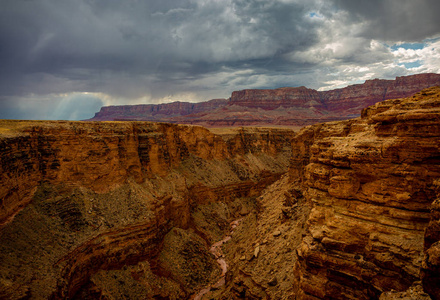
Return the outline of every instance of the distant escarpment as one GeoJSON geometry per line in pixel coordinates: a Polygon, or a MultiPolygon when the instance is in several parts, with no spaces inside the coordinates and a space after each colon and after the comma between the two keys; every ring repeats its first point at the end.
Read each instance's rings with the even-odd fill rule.
{"type": "Polygon", "coordinates": [[[228,99],[215,99],[209,101],[197,103],[181,102],[176,102],[163,104],[135,105],[113,106],[102,107],[92,120],[103,121],[110,121],[114,120],[119,121],[148,121],[169,122],[176,118],[184,117],[215,110],[224,106],[228,103],[228,99]]]}
{"type": "Polygon", "coordinates": [[[290,180],[301,184],[301,189],[312,208],[307,221],[306,233],[297,249],[298,259],[295,265],[295,279],[294,283],[296,299],[379,299],[396,299],[391,295],[408,290],[416,290],[415,285],[423,288],[417,288],[422,294],[410,296],[410,299],[429,299],[427,293],[434,299],[440,299],[440,246],[439,206],[440,186],[440,87],[425,90],[409,98],[384,101],[364,109],[361,118],[305,127],[294,140],[290,170],[290,180]]]}
{"type": "Polygon", "coordinates": [[[215,135],[203,127],[140,122],[54,122],[0,121],[0,298],[5,299],[70,299],[74,298],[137,299],[154,298],[186,299],[219,275],[220,270],[208,251],[208,244],[221,235],[235,213],[231,208],[243,205],[239,199],[250,199],[286,172],[290,155],[292,131],[276,129],[242,129],[228,135],[215,135]]]}
{"type": "Polygon", "coordinates": [[[165,104],[151,105],[116,106],[104,107],[91,120],[97,121],[110,120],[135,120],[158,121],[185,124],[195,124],[210,127],[266,125],[302,126],[322,122],[350,119],[359,116],[362,109],[375,103],[389,99],[407,97],[425,88],[440,85],[440,74],[430,73],[399,77],[394,80],[368,80],[364,83],[349,86],[345,88],[326,91],[319,91],[303,87],[290,87],[275,89],[252,89],[233,92],[229,99],[219,99],[198,103],[177,102],[165,104]]]}

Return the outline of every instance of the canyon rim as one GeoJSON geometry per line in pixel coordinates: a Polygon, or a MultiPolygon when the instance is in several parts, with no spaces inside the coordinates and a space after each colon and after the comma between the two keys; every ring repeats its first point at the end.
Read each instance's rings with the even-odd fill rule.
{"type": "MultiPolygon", "coordinates": [[[[404,97],[396,96],[364,108],[358,118],[310,125],[297,132],[282,128],[248,127],[214,131],[199,126],[135,121],[118,122],[16,121],[0,121],[0,198],[0,299],[193,299],[208,285],[212,289],[201,299],[405,299],[440,299],[440,87],[431,87],[404,97]],[[223,285],[215,286],[223,273],[209,247],[230,233],[231,221],[240,220],[229,240],[222,244],[222,254],[228,266],[223,285]]],[[[238,92],[234,99],[247,102],[250,92],[238,92]]],[[[211,102],[215,106],[223,101],[211,102]]]]}

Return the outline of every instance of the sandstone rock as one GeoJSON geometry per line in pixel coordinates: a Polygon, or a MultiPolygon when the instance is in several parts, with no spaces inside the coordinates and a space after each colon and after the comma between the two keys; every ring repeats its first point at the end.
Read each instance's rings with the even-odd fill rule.
{"type": "Polygon", "coordinates": [[[135,121],[139,120],[144,121],[162,121],[173,118],[183,116],[215,110],[226,105],[228,101],[225,99],[214,99],[209,101],[197,103],[177,102],[161,104],[137,105],[115,106],[102,107],[92,120],[101,121],[116,120],[123,121],[135,121]]]}
{"type": "Polygon", "coordinates": [[[416,281],[408,290],[402,292],[392,291],[388,292],[384,292],[380,297],[379,300],[411,300],[415,299],[420,300],[431,300],[431,298],[428,294],[423,291],[423,288],[420,281],[416,281]]]}
{"type": "MultiPolygon", "coordinates": [[[[41,181],[48,181],[56,184],[66,182],[72,185],[83,186],[97,192],[106,192],[124,184],[130,178],[139,183],[154,176],[167,176],[172,169],[191,157],[197,157],[202,160],[224,160],[239,154],[245,155],[250,152],[266,153],[270,156],[286,153],[286,147],[293,135],[292,131],[275,129],[242,129],[237,136],[227,141],[203,128],[195,126],[182,126],[167,124],[134,122],[128,123],[47,122],[3,121],[4,127],[17,131],[15,135],[0,137],[1,149],[0,157],[1,171],[0,195],[2,202],[0,209],[0,224],[12,216],[30,201],[35,189],[41,181]]],[[[231,174],[230,179],[238,175],[242,179],[252,179],[248,176],[254,171],[235,165],[236,175],[231,174]]],[[[265,163],[276,164],[268,159],[265,163]]]]}
{"type": "MultiPolygon", "coordinates": [[[[192,292],[194,282],[203,282],[214,266],[203,243],[192,235],[183,238],[185,242],[173,256],[176,267],[172,270],[158,257],[172,254],[170,243],[164,243],[165,236],[175,227],[185,230],[191,227],[209,241],[209,236],[200,226],[213,221],[207,215],[205,224],[193,213],[197,207],[228,200],[245,199],[256,194],[287,171],[291,131],[272,129],[243,129],[235,136],[224,138],[201,127],[139,122],[76,122],[0,121],[0,219],[2,223],[0,242],[0,298],[13,299],[24,298],[52,299],[82,297],[112,293],[117,298],[131,283],[139,297],[158,297],[176,299],[188,298],[192,292]],[[113,275],[125,282],[117,289],[113,275]],[[184,261],[193,272],[184,274],[184,261]],[[171,279],[166,272],[175,272],[171,279]]],[[[230,220],[225,217],[216,222],[228,229],[230,220]]]]}
{"type": "Polygon", "coordinates": [[[281,235],[281,231],[277,230],[273,232],[273,236],[276,237],[277,237],[281,235]]]}
{"type": "Polygon", "coordinates": [[[248,208],[244,206],[242,206],[242,207],[239,213],[240,213],[240,215],[244,216],[248,214],[250,213],[248,212],[250,212],[248,208]]]}
{"type": "MultiPolygon", "coordinates": [[[[294,299],[292,282],[294,277],[293,266],[296,260],[296,247],[301,243],[301,237],[304,232],[303,224],[305,223],[309,207],[304,198],[291,200],[300,204],[297,211],[298,214],[287,220],[281,218],[285,197],[285,193],[294,188],[289,183],[287,175],[275,182],[263,191],[256,200],[258,210],[243,218],[239,229],[233,237],[233,241],[224,248],[226,258],[230,264],[230,278],[240,278],[247,290],[254,295],[260,296],[253,298],[247,292],[246,296],[250,299],[265,299],[265,293],[267,299],[294,299]],[[260,252],[257,259],[250,260],[247,264],[240,263],[238,259],[242,254],[244,249],[248,249],[249,245],[254,245],[253,250],[258,243],[260,247],[260,252]],[[283,238],[274,238],[273,233],[276,229],[282,232],[283,238]],[[276,277],[278,283],[274,288],[267,283],[276,277]]],[[[231,294],[227,289],[216,299],[234,299],[235,294],[231,294]]]]}
{"type": "Polygon", "coordinates": [[[258,244],[254,249],[254,253],[253,253],[255,258],[257,258],[260,252],[260,247],[258,244]]]}
{"type": "MultiPolygon", "coordinates": [[[[424,246],[424,233],[430,220],[429,210],[433,201],[439,195],[436,181],[440,174],[439,148],[440,134],[440,88],[430,88],[408,98],[385,101],[363,109],[362,118],[346,121],[322,124],[304,128],[294,140],[290,174],[292,182],[301,182],[306,199],[313,205],[307,224],[309,233],[303,238],[302,244],[298,249],[298,261],[295,265],[296,278],[295,287],[298,299],[320,298],[355,299],[366,299],[377,298],[384,292],[393,290],[399,292],[407,290],[414,281],[420,280],[421,266],[424,272],[423,287],[433,298],[438,297],[435,286],[439,287],[436,243],[439,238],[436,219],[431,219],[431,231],[427,230],[427,237],[430,242],[424,246]],[[428,248],[423,266],[424,248],[428,248]]],[[[380,82],[369,82],[375,87],[380,82]]]]}
{"type": "MultiPolygon", "coordinates": [[[[291,131],[272,129],[239,129],[236,133],[219,136],[200,127],[138,122],[118,123],[0,121],[0,218],[3,222],[0,239],[0,299],[51,298],[123,297],[124,293],[145,298],[187,299],[195,295],[194,286],[216,273],[205,246],[232,227],[231,218],[240,218],[240,207],[250,208],[229,242],[222,246],[230,268],[225,276],[225,287],[219,287],[208,297],[220,299],[243,297],[249,299],[279,298],[316,299],[377,299],[381,297],[424,297],[439,298],[440,188],[440,88],[430,88],[409,98],[388,100],[363,109],[361,118],[306,127],[290,143],[291,131]],[[289,177],[283,176],[291,151],[289,177]]],[[[371,87],[381,87],[381,82],[368,82],[371,87]]],[[[312,93],[303,87],[301,94],[312,93]]],[[[287,101],[280,96],[276,101],[287,101]]]]}
{"type": "Polygon", "coordinates": [[[269,286],[276,286],[278,283],[278,281],[276,277],[275,277],[271,279],[268,283],[269,286]]]}

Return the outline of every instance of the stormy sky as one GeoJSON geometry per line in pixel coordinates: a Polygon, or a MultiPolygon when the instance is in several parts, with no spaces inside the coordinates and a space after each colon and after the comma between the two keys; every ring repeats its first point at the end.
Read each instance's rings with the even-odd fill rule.
{"type": "Polygon", "coordinates": [[[0,119],[65,119],[76,120],[89,118],[104,105],[159,103],[178,101],[198,102],[216,98],[228,98],[232,91],[251,88],[274,88],[288,86],[304,86],[322,90],[342,87],[374,78],[393,79],[398,76],[429,72],[440,73],[440,1],[434,0],[173,0],[0,0],[0,119]]]}

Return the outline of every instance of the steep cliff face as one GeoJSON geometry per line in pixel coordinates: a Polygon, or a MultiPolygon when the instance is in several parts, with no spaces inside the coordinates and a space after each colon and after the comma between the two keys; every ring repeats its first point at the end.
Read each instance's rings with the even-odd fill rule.
{"type": "Polygon", "coordinates": [[[226,105],[228,101],[227,99],[214,99],[209,101],[197,103],[181,102],[177,102],[153,105],[135,105],[102,107],[100,112],[96,113],[93,120],[128,120],[135,121],[133,120],[152,121],[162,121],[178,117],[215,110],[226,105]]]}
{"type": "Polygon", "coordinates": [[[381,79],[368,80],[363,84],[355,85],[340,89],[323,92],[322,96],[328,110],[337,112],[346,116],[359,114],[360,110],[376,103],[384,100],[402,98],[411,96],[415,93],[425,88],[433,86],[440,85],[440,75],[429,73],[427,74],[421,74],[410,76],[406,76],[398,77],[394,80],[379,80],[381,79]]]}
{"type": "Polygon", "coordinates": [[[430,214],[431,205],[438,196],[438,179],[440,175],[440,88],[432,88],[405,99],[388,100],[374,105],[362,111],[362,117],[354,120],[322,124],[304,128],[294,140],[290,173],[291,181],[301,182],[303,193],[312,206],[307,223],[307,232],[297,250],[298,260],[295,266],[296,279],[294,284],[297,299],[376,299],[386,290],[404,291],[421,278],[421,266],[424,271],[423,283],[425,291],[438,298],[438,245],[438,225],[435,202],[430,214]],[[431,218],[430,230],[424,235],[431,218]]]}
{"type": "Polygon", "coordinates": [[[0,184],[2,226],[0,230],[0,297],[14,299],[26,297],[58,299],[93,297],[121,298],[158,297],[176,299],[187,298],[219,273],[215,261],[208,253],[206,243],[218,236],[204,227],[205,214],[219,218],[213,229],[220,235],[229,217],[221,212],[238,199],[252,197],[287,171],[292,131],[275,129],[243,129],[232,135],[222,137],[200,127],[140,122],[115,122],[111,123],[2,121],[1,125],[0,184]],[[195,261],[181,270],[169,265],[170,259],[177,262],[195,261]],[[177,249],[171,241],[182,241],[177,249]],[[211,212],[205,208],[214,206],[211,212]]]}
{"type": "Polygon", "coordinates": [[[425,88],[440,85],[440,74],[428,74],[398,77],[394,80],[368,80],[363,84],[352,85],[345,88],[326,91],[318,91],[304,87],[271,89],[253,89],[234,91],[229,100],[213,100],[196,104],[186,103],[175,103],[156,105],[123,106],[103,107],[92,120],[110,120],[121,119],[144,120],[156,120],[176,123],[201,125],[209,127],[263,125],[280,125],[301,126],[313,124],[320,122],[348,119],[359,116],[363,108],[384,100],[409,96],[425,88]]]}
{"type": "Polygon", "coordinates": [[[252,108],[260,108],[270,110],[277,108],[281,106],[285,108],[294,107],[302,107],[315,106],[323,110],[324,106],[322,99],[321,93],[313,89],[309,89],[305,87],[299,87],[297,88],[279,88],[281,89],[248,90],[236,91],[231,94],[230,105],[237,105],[252,108]]]}
{"type": "MultiPolygon", "coordinates": [[[[94,124],[80,123],[52,122],[50,123],[37,123],[27,126],[16,136],[2,139],[1,176],[2,210],[0,214],[2,222],[27,201],[40,181],[49,181],[56,184],[64,182],[89,188],[97,192],[107,191],[122,184],[130,177],[139,182],[152,174],[165,175],[174,166],[191,154],[197,155],[204,159],[209,158],[228,158],[226,143],[214,144],[222,139],[203,129],[194,127],[180,127],[163,124],[109,123],[94,124]],[[203,139],[197,138],[203,135],[203,139]]],[[[19,122],[11,125],[21,126],[19,122]]]]}

